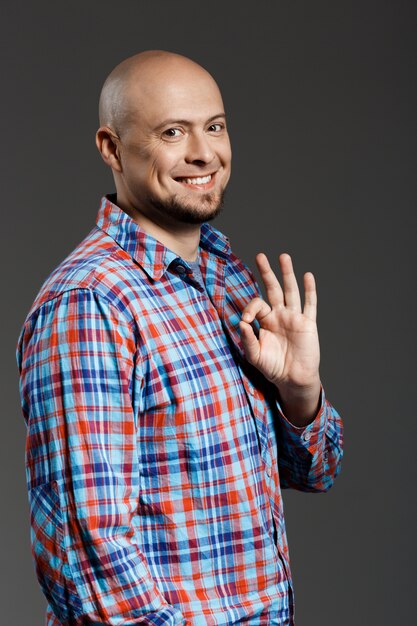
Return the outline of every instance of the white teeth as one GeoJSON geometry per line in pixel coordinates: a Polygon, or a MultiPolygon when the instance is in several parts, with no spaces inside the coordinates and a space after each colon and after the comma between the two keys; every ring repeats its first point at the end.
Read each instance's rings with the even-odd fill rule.
{"type": "Polygon", "coordinates": [[[211,175],[208,175],[204,177],[188,178],[181,179],[183,183],[184,182],[188,184],[207,184],[211,179],[211,175]]]}

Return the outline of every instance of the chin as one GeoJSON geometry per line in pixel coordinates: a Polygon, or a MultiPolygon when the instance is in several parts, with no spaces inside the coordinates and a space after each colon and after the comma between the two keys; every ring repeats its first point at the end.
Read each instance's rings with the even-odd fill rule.
{"type": "Polygon", "coordinates": [[[162,200],[154,198],[149,198],[148,201],[158,212],[175,219],[177,221],[190,224],[200,224],[212,220],[219,215],[223,208],[225,192],[224,191],[219,194],[209,194],[211,193],[202,194],[198,200],[188,201],[175,196],[167,200],[162,200]]]}

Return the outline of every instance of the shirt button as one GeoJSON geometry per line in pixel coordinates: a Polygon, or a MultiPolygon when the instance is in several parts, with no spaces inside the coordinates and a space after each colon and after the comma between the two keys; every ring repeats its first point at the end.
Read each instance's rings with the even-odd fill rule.
{"type": "Polygon", "coordinates": [[[187,270],[185,266],[181,264],[179,264],[176,266],[177,272],[181,275],[182,275],[186,274],[187,270]]]}
{"type": "Polygon", "coordinates": [[[272,473],[272,469],[269,467],[267,467],[266,472],[269,478],[270,476],[271,478],[272,473]]]}
{"type": "Polygon", "coordinates": [[[311,438],[311,433],[312,432],[308,431],[307,432],[303,434],[303,438],[305,441],[309,441],[311,438]]]}
{"type": "Polygon", "coordinates": [[[253,386],[249,385],[248,386],[248,390],[250,394],[250,395],[254,396],[255,394],[255,390],[253,386]]]}

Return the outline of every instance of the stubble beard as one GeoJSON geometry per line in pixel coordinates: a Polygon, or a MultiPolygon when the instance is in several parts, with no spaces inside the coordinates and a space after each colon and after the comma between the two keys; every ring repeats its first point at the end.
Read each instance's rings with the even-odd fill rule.
{"type": "Polygon", "coordinates": [[[182,223],[191,224],[201,224],[213,220],[221,213],[224,204],[225,190],[221,190],[220,194],[211,194],[209,193],[201,195],[199,199],[189,203],[180,199],[176,194],[167,200],[162,200],[152,197],[148,197],[148,203],[156,209],[162,214],[182,223]]]}

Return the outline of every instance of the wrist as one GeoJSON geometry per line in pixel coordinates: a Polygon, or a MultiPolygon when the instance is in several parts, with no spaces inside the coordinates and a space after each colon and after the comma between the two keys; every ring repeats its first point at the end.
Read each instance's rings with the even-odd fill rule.
{"type": "Polygon", "coordinates": [[[320,408],[321,386],[321,382],[318,375],[311,383],[304,385],[283,384],[283,383],[276,384],[281,401],[282,410],[286,418],[294,425],[298,427],[302,427],[308,425],[316,416],[320,408]]]}

